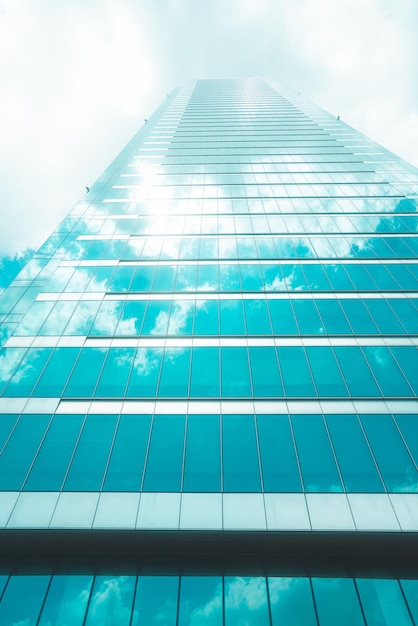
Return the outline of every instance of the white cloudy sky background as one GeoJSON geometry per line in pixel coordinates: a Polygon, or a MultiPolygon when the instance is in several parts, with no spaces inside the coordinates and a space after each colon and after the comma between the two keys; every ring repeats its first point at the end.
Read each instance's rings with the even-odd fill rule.
{"type": "Polygon", "coordinates": [[[92,183],[172,88],[190,79],[256,76],[271,77],[306,96],[418,166],[418,0],[179,0],[0,0],[0,258],[38,246],[83,194],[84,186],[92,183]]]}

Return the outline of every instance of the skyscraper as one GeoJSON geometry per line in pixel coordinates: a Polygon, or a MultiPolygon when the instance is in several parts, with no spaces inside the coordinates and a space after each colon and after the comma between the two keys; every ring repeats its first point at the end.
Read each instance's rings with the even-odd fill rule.
{"type": "Polygon", "coordinates": [[[416,533],[418,529],[418,311],[417,170],[332,116],[269,80],[200,80],[173,92],[75,207],[0,298],[3,346],[0,355],[0,472],[1,624],[263,625],[412,624],[418,622],[418,585],[416,533]]]}

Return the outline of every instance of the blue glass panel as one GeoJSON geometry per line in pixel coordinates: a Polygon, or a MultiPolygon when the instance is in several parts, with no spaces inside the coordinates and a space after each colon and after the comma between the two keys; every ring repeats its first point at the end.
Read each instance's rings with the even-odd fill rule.
{"type": "Polygon", "coordinates": [[[77,361],[63,395],[65,397],[92,397],[107,352],[107,350],[102,348],[83,348],[77,361]]]}
{"type": "Polygon", "coordinates": [[[134,277],[131,284],[130,291],[133,292],[147,292],[151,291],[153,281],[156,270],[156,266],[139,265],[136,270],[134,277]]]}
{"type": "Polygon", "coordinates": [[[60,397],[69,377],[80,350],[79,348],[57,348],[52,355],[42,374],[40,379],[32,394],[37,397],[60,397]]]}
{"type": "Polygon", "coordinates": [[[50,415],[41,415],[23,414],[20,418],[0,457],[0,489],[5,491],[10,490],[20,490],[24,480],[32,463],[45,432],[51,417],[50,415]]]}
{"type": "Polygon", "coordinates": [[[154,292],[173,292],[176,276],[176,267],[163,265],[159,267],[158,266],[154,280],[153,287],[154,292]]]}
{"type": "Polygon", "coordinates": [[[243,307],[241,300],[220,300],[220,330],[222,335],[244,335],[245,331],[243,307]]]}
{"type": "Polygon", "coordinates": [[[104,414],[102,415],[90,414],[87,418],[78,443],[67,477],[64,488],[67,491],[99,491],[101,487],[114,435],[117,419],[117,415],[104,414]]]}
{"type": "Polygon", "coordinates": [[[61,487],[84,420],[84,415],[68,415],[56,414],[48,430],[25,485],[25,490],[34,491],[59,491],[61,487]]]}
{"type": "Polygon", "coordinates": [[[113,348],[108,351],[106,360],[101,373],[95,393],[95,397],[123,397],[124,395],[127,383],[135,353],[135,348],[113,348]]]}
{"type": "Polygon", "coordinates": [[[291,420],[295,436],[296,446],[300,464],[304,484],[306,492],[341,492],[342,488],[340,479],[331,447],[329,439],[322,416],[314,415],[292,415],[291,420]]]}
{"type": "Polygon", "coordinates": [[[194,301],[182,300],[173,300],[169,321],[168,330],[168,334],[176,336],[183,335],[192,335],[195,313],[195,305],[194,301]]]}
{"type": "Polygon", "coordinates": [[[399,290],[399,286],[393,278],[388,269],[384,265],[380,264],[374,264],[368,268],[371,275],[374,281],[377,285],[379,289],[384,291],[393,290],[399,290]]]}
{"type": "Polygon", "coordinates": [[[249,624],[260,626],[269,626],[270,624],[266,584],[266,578],[261,578],[225,577],[225,626],[241,626],[249,624]]]}
{"type": "Polygon", "coordinates": [[[268,582],[272,622],[272,626],[317,626],[317,623],[309,579],[307,578],[276,578],[269,577],[268,582]]]}
{"type": "Polygon", "coordinates": [[[139,491],[141,486],[146,453],[148,445],[150,430],[151,416],[142,414],[136,415],[125,414],[120,416],[115,439],[112,447],[112,451],[106,474],[103,489],[105,491],[124,492],[132,492],[139,491]]]}
{"type": "Polygon", "coordinates": [[[374,397],[382,395],[378,388],[367,365],[360,348],[348,346],[342,347],[335,347],[334,350],[343,373],[344,378],[347,385],[352,396],[374,397]]]}
{"type": "Polygon", "coordinates": [[[152,431],[145,476],[144,485],[144,491],[149,491],[176,492],[180,491],[183,460],[184,439],[185,429],[185,415],[155,415],[152,427],[152,431]]]}
{"type": "Polygon", "coordinates": [[[391,416],[386,414],[382,415],[362,415],[361,420],[384,481],[388,490],[394,492],[418,492],[418,473],[391,416]]]}
{"type": "MultiPolygon", "coordinates": [[[[44,348],[42,349],[29,349],[20,364],[18,369],[11,379],[7,387],[3,394],[8,397],[22,397],[29,396],[53,350],[52,348],[44,348]]],[[[6,375],[11,373],[15,368],[16,364],[13,360],[8,364],[6,361],[6,375]],[[11,368],[7,373],[7,364],[11,368]]],[[[9,349],[4,353],[8,356],[9,349]]]]}
{"type": "Polygon", "coordinates": [[[314,301],[307,299],[292,299],[292,304],[300,331],[303,334],[325,334],[324,325],[319,315],[314,301]]]}
{"type": "Polygon", "coordinates": [[[400,583],[409,607],[409,609],[416,624],[418,621],[418,580],[401,580],[400,583]]]}
{"type": "Polygon", "coordinates": [[[91,327],[101,303],[98,301],[82,301],[77,303],[75,310],[66,327],[63,334],[67,336],[70,335],[85,335],[89,334],[91,327]]]}
{"type": "Polygon", "coordinates": [[[242,287],[244,291],[261,291],[263,288],[263,282],[260,270],[260,266],[255,264],[240,264],[241,275],[242,287]]]}
{"type": "Polygon", "coordinates": [[[375,464],[356,415],[327,415],[326,420],[330,434],[331,439],[337,459],[342,475],[345,487],[348,492],[382,492],[384,489],[375,464]]]}
{"type": "Polygon", "coordinates": [[[17,420],[18,416],[17,414],[6,414],[2,413],[0,416],[0,454],[1,454],[3,447],[7,440],[17,420]]]}
{"type": "Polygon", "coordinates": [[[325,326],[325,329],[328,334],[336,335],[345,334],[351,335],[352,331],[343,312],[339,302],[336,300],[330,300],[317,299],[315,302],[325,326]]]}
{"type": "Polygon", "coordinates": [[[369,299],[365,301],[365,305],[370,313],[379,329],[382,334],[400,334],[404,333],[404,330],[387,302],[380,298],[378,299],[369,299]]]}
{"type": "Polygon", "coordinates": [[[73,575],[59,575],[53,577],[42,612],[38,626],[83,626],[86,609],[92,585],[92,576],[71,574],[73,575]]]}
{"type": "Polygon", "coordinates": [[[86,619],[85,626],[129,626],[131,618],[132,606],[136,580],[134,576],[96,576],[86,619]]]}
{"type": "Polygon", "coordinates": [[[285,390],[285,394],[290,397],[315,397],[316,393],[310,372],[308,367],[304,350],[300,347],[279,347],[278,350],[281,369],[285,390]]]}
{"type": "Polygon", "coordinates": [[[264,265],[264,264],[260,266],[263,277],[264,283],[264,291],[287,291],[287,286],[284,280],[282,270],[280,264],[270,265],[264,265]]]}
{"type": "Polygon", "coordinates": [[[342,397],[349,396],[339,368],[336,362],[332,347],[320,346],[311,347],[307,346],[306,351],[311,370],[319,397],[320,396],[327,397],[342,397]]]}
{"type": "Polygon", "coordinates": [[[332,578],[313,578],[312,582],[315,600],[318,613],[319,622],[321,626],[357,626],[364,626],[365,623],[363,617],[355,587],[352,579],[332,578]]]}
{"type": "Polygon", "coordinates": [[[410,626],[413,624],[409,614],[397,580],[383,580],[357,579],[357,585],[366,620],[368,626],[410,626]]]}
{"type": "Polygon", "coordinates": [[[171,301],[150,301],[146,313],[142,328],[142,335],[154,335],[158,336],[167,334],[170,310],[171,308],[171,301]]]}
{"type": "Polygon", "coordinates": [[[136,268],[131,266],[121,266],[116,268],[112,278],[108,286],[108,292],[123,292],[128,291],[136,268]]]}
{"type": "Polygon", "coordinates": [[[235,264],[230,264],[228,265],[219,265],[220,279],[220,290],[224,292],[241,291],[241,280],[239,266],[235,264]]]}
{"type": "Polygon", "coordinates": [[[138,348],[135,357],[128,386],[126,394],[127,397],[155,397],[162,358],[162,348],[138,348]]]}
{"type": "Polygon", "coordinates": [[[379,330],[373,321],[368,311],[365,306],[363,301],[359,300],[347,300],[343,299],[339,301],[342,308],[349,321],[350,324],[355,334],[364,335],[370,335],[379,334],[379,330]]]}
{"type": "Polygon", "coordinates": [[[190,397],[219,397],[220,392],[219,369],[219,348],[207,347],[197,347],[193,349],[190,386],[190,397]]]}
{"type": "Polygon", "coordinates": [[[287,415],[257,415],[257,423],[264,491],[269,492],[301,492],[301,481],[296,458],[294,445],[289,423],[289,419],[287,415]]]}
{"type": "Polygon", "coordinates": [[[198,265],[179,265],[177,271],[176,280],[175,291],[180,292],[187,292],[196,290],[197,280],[197,275],[198,265]]]}
{"type": "Polygon", "coordinates": [[[188,395],[188,388],[191,348],[166,348],[164,354],[158,391],[158,397],[180,397],[188,395]]]}
{"type": "Polygon", "coordinates": [[[351,280],[349,279],[345,270],[345,266],[338,264],[339,265],[324,264],[322,267],[326,275],[334,290],[350,291],[354,290],[354,286],[351,280]]]}
{"type": "Polygon", "coordinates": [[[261,491],[259,462],[258,455],[254,419],[254,415],[223,415],[222,420],[222,444],[223,466],[223,477],[224,491],[229,492],[257,492],[261,491]]]}
{"type": "Polygon", "coordinates": [[[147,304],[146,301],[136,300],[138,301],[129,301],[125,303],[118,323],[115,332],[116,335],[123,336],[140,336],[143,321],[147,304]]]}
{"type": "Polygon", "coordinates": [[[411,454],[417,466],[418,466],[418,414],[399,414],[401,415],[394,415],[395,421],[399,428],[411,454]]]}
{"type": "Polygon", "coordinates": [[[296,324],[295,318],[291,303],[289,300],[281,299],[272,299],[267,301],[270,312],[274,334],[283,335],[295,335],[299,334],[298,328],[296,324]]]}
{"type": "Polygon", "coordinates": [[[140,576],[138,580],[137,588],[131,626],[176,626],[178,602],[178,588],[179,582],[177,576],[140,576]]]}
{"type": "MultiPolygon", "coordinates": [[[[219,273],[217,265],[200,265],[198,271],[197,291],[219,291],[219,273]]],[[[214,256],[209,256],[210,259],[217,258],[214,256]]],[[[202,248],[201,251],[202,254],[202,248]]]]}
{"type": "Polygon", "coordinates": [[[222,595],[222,581],[220,577],[214,576],[183,576],[181,579],[180,592],[180,598],[178,622],[178,626],[198,626],[198,624],[205,624],[212,626],[223,626],[222,595]]]}
{"type": "Polygon", "coordinates": [[[307,281],[305,277],[301,267],[299,264],[291,265],[287,264],[283,264],[281,267],[286,284],[289,291],[304,291],[308,289],[307,281]]]}
{"type": "Polygon", "coordinates": [[[123,305],[123,301],[105,300],[101,304],[89,334],[95,336],[112,336],[115,332],[119,320],[123,305]]]}
{"type": "MultiPolygon", "coordinates": [[[[417,311],[411,300],[403,299],[391,299],[390,304],[395,313],[400,320],[403,326],[407,333],[418,334],[418,318],[417,311]]],[[[417,302],[415,299],[413,302],[417,302]]],[[[403,329],[402,332],[406,332],[403,329]]]]}
{"type": "Polygon", "coordinates": [[[276,349],[273,347],[250,347],[249,349],[253,388],[254,396],[259,397],[274,397],[283,396],[283,386],[278,365],[276,349]]]}
{"type": "MultiPolygon", "coordinates": [[[[343,267],[357,290],[364,291],[373,291],[377,290],[376,282],[374,282],[364,266],[359,264],[348,264],[343,267]]],[[[373,267],[369,265],[368,268],[373,267]]]]}
{"type": "Polygon", "coordinates": [[[36,626],[37,622],[47,590],[48,585],[50,580],[50,576],[11,576],[0,605],[0,624],[3,626],[36,626]]]}
{"type": "Polygon", "coordinates": [[[417,347],[405,346],[391,347],[391,351],[400,367],[404,375],[413,389],[415,394],[418,395],[418,378],[417,374],[418,370],[418,352],[417,347]]]}
{"type": "Polygon", "coordinates": [[[323,270],[323,266],[319,265],[309,264],[305,264],[303,270],[308,282],[310,289],[316,290],[327,291],[331,290],[330,284],[323,270]]]}
{"type": "Polygon", "coordinates": [[[268,335],[272,334],[272,330],[269,315],[267,304],[267,300],[244,300],[245,315],[246,321],[247,333],[251,335],[268,335]]]}
{"type": "Polygon", "coordinates": [[[220,423],[218,415],[188,415],[184,477],[183,484],[183,490],[193,492],[219,492],[221,487],[220,480],[220,469],[221,465],[220,452],[220,423]]]}
{"type": "Polygon", "coordinates": [[[365,356],[382,391],[384,396],[412,396],[413,393],[402,374],[397,364],[389,350],[386,346],[378,346],[374,347],[364,347],[363,350],[365,356]]]}
{"type": "Polygon", "coordinates": [[[251,396],[251,388],[249,372],[247,348],[238,347],[225,347],[221,349],[221,357],[222,397],[247,397],[251,396]]]}
{"type": "Polygon", "coordinates": [[[219,304],[217,300],[196,300],[196,314],[194,328],[194,335],[219,335],[219,304]]]}

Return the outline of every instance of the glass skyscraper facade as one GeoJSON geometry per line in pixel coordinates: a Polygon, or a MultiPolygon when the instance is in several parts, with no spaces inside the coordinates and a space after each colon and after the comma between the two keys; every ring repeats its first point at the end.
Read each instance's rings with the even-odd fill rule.
{"type": "Polygon", "coordinates": [[[123,625],[396,626],[418,624],[418,350],[418,171],[333,116],[269,80],[200,80],[173,91],[0,297],[0,625],[29,626],[114,624],[123,625]]]}

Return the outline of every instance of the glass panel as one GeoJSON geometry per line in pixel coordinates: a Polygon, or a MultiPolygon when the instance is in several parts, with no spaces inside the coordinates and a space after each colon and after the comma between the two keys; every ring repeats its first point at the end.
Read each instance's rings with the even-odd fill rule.
{"type": "Polygon", "coordinates": [[[260,626],[269,626],[270,622],[267,597],[266,578],[256,578],[230,577],[225,577],[225,626],[242,626],[248,624],[260,626]]]}
{"type": "Polygon", "coordinates": [[[191,348],[166,348],[164,354],[160,378],[158,393],[158,397],[180,397],[188,395],[188,387],[190,364],[191,348]]]}
{"type": "Polygon", "coordinates": [[[292,302],[293,307],[299,327],[301,334],[324,334],[324,326],[313,300],[303,299],[293,299],[292,302]]]}
{"type": "Polygon", "coordinates": [[[194,335],[219,335],[219,304],[217,300],[196,300],[196,313],[194,329],[194,335]]]}
{"type": "Polygon", "coordinates": [[[364,626],[364,621],[354,584],[352,579],[332,578],[313,578],[312,582],[319,620],[321,626],[357,626],[364,626]]]}
{"type": "Polygon", "coordinates": [[[275,578],[269,577],[268,582],[272,622],[272,626],[317,626],[317,623],[309,579],[307,578],[275,578]]]}
{"type": "Polygon", "coordinates": [[[158,348],[138,348],[135,357],[128,386],[126,394],[129,398],[138,397],[155,397],[162,358],[162,349],[158,348]]]}
{"type": "Polygon", "coordinates": [[[59,575],[53,577],[38,626],[83,626],[86,609],[92,585],[92,576],[84,575],[76,575],[59,575]]]}
{"type": "MultiPolygon", "coordinates": [[[[50,348],[42,349],[29,349],[24,358],[20,364],[18,369],[12,377],[3,394],[7,397],[25,397],[31,395],[32,390],[38,380],[45,365],[53,350],[50,348]]],[[[8,374],[10,376],[15,367],[16,363],[13,362],[8,365],[13,367],[12,371],[7,371],[8,364],[6,360],[8,354],[5,350],[5,358],[3,376],[8,374]]]]}
{"type": "Polygon", "coordinates": [[[254,420],[254,415],[223,415],[222,420],[222,446],[224,491],[229,492],[257,492],[261,491],[259,463],[254,420]]]}
{"type": "Polygon", "coordinates": [[[340,347],[336,346],[334,350],[343,373],[344,378],[347,385],[352,396],[365,397],[374,397],[382,395],[379,390],[361,351],[360,348],[348,346],[340,347]]]}
{"type": "Polygon", "coordinates": [[[10,578],[0,605],[0,624],[3,626],[36,626],[39,615],[47,590],[50,579],[50,576],[28,576],[11,576],[10,578]]]}
{"type": "Polygon", "coordinates": [[[348,393],[331,347],[318,346],[312,347],[307,346],[306,351],[316,387],[319,396],[328,397],[347,397],[348,393]]]}
{"type": "Polygon", "coordinates": [[[268,304],[272,321],[274,334],[283,335],[295,335],[299,334],[298,328],[295,319],[290,300],[271,300],[268,300],[268,304]]]}
{"type": "Polygon", "coordinates": [[[219,349],[210,347],[198,347],[193,349],[192,356],[191,381],[190,384],[190,397],[219,397],[220,391],[219,382],[219,349]]]}
{"type": "Polygon", "coordinates": [[[244,316],[242,302],[241,300],[220,300],[220,327],[222,335],[244,335],[245,333],[244,316]]]}
{"type": "Polygon", "coordinates": [[[83,348],[77,361],[63,395],[68,398],[75,397],[92,397],[107,351],[106,349],[98,348],[83,348]]]}
{"type": "Polygon", "coordinates": [[[405,596],[411,613],[416,623],[418,622],[418,580],[402,580],[400,582],[403,592],[405,596]]]}
{"type": "Polygon", "coordinates": [[[184,576],[181,578],[178,626],[198,626],[205,624],[208,626],[223,626],[222,597],[222,578],[215,576],[184,576]]]}
{"type": "Polygon", "coordinates": [[[114,435],[117,419],[117,415],[106,414],[98,415],[90,414],[87,418],[78,443],[64,486],[65,491],[99,491],[101,487],[114,435]]]}
{"type": "Polygon", "coordinates": [[[220,422],[219,415],[189,415],[187,423],[187,431],[183,490],[189,492],[217,492],[221,491],[220,473],[221,461],[220,454],[220,422]]]}
{"type": "Polygon", "coordinates": [[[96,576],[87,615],[85,626],[113,626],[117,624],[119,626],[129,626],[131,618],[133,598],[136,580],[134,576],[96,576]]]}
{"type": "Polygon", "coordinates": [[[303,347],[278,347],[279,359],[286,395],[290,397],[315,397],[316,393],[306,359],[305,353],[303,347]]]}
{"type": "Polygon", "coordinates": [[[351,335],[352,331],[343,312],[339,302],[336,300],[327,300],[317,299],[316,304],[322,319],[325,325],[326,332],[329,334],[333,334],[337,335],[346,334],[351,335]]]}
{"type": "Polygon", "coordinates": [[[388,348],[384,346],[364,347],[363,352],[369,364],[384,396],[412,396],[413,392],[407,383],[388,348]]]}
{"type": "Polygon", "coordinates": [[[257,421],[261,463],[264,489],[267,492],[301,492],[301,482],[296,457],[294,445],[289,423],[289,419],[287,415],[257,415],[257,421]]]}
{"type": "Polygon", "coordinates": [[[412,626],[412,621],[410,617],[397,580],[379,580],[357,579],[357,585],[367,623],[367,626],[399,626],[412,626]]]}
{"type": "Polygon", "coordinates": [[[185,415],[155,415],[152,427],[152,431],[145,476],[144,485],[144,491],[157,492],[180,492],[181,484],[185,428],[185,415]]]}
{"type": "Polygon", "coordinates": [[[151,415],[133,415],[128,414],[119,416],[120,418],[115,439],[113,444],[111,456],[107,470],[103,489],[107,491],[132,492],[139,491],[142,481],[145,459],[149,438],[151,419],[151,415]]]}
{"type": "Polygon", "coordinates": [[[137,588],[131,626],[176,626],[178,598],[178,586],[179,584],[177,576],[140,576],[138,580],[137,588]]]}
{"type": "Polygon", "coordinates": [[[253,335],[268,335],[272,334],[272,330],[266,300],[244,300],[244,304],[247,330],[248,334],[253,335]]]}
{"type": "Polygon", "coordinates": [[[263,397],[276,397],[283,396],[283,386],[278,365],[276,349],[273,347],[250,347],[249,349],[254,396],[263,397]]]}
{"type": "Polygon", "coordinates": [[[322,415],[292,415],[291,420],[295,436],[297,453],[298,453],[301,470],[306,492],[341,492],[342,488],[340,479],[336,464],[322,415]]]}
{"type": "Polygon", "coordinates": [[[135,353],[135,348],[113,348],[109,350],[94,396],[99,397],[124,397],[128,379],[135,353]]]}
{"type": "Polygon", "coordinates": [[[142,324],[146,308],[146,301],[131,301],[125,303],[124,307],[115,331],[115,334],[121,336],[139,336],[141,332],[142,324]]]}

